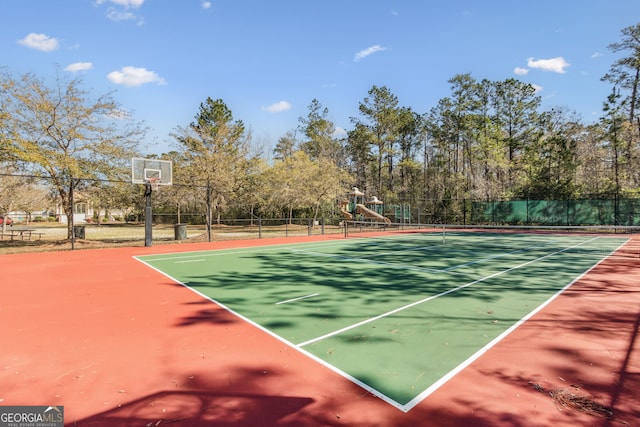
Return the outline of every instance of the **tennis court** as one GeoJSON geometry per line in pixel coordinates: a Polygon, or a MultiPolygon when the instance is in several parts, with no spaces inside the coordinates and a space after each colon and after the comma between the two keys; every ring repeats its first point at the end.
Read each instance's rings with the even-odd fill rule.
{"type": "Polygon", "coordinates": [[[142,256],[137,259],[229,310],[406,413],[542,308],[598,263],[615,252],[638,256],[636,248],[630,247],[630,236],[614,230],[592,230],[470,229],[432,229],[392,232],[373,238],[353,237],[341,240],[142,256]]]}

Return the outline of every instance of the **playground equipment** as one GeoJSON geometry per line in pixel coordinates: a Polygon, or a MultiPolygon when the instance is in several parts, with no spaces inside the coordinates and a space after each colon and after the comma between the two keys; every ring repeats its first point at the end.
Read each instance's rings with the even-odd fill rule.
{"type": "Polygon", "coordinates": [[[371,200],[365,204],[364,199],[364,193],[360,191],[357,187],[353,187],[351,192],[348,193],[348,200],[341,203],[340,209],[344,218],[349,219],[353,219],[356,215],[360,215],[366,218],[374,219],[381,222],[391,223],[391,220],[383,215],[383,202],[377,199],[374,195],[371,200]]]}

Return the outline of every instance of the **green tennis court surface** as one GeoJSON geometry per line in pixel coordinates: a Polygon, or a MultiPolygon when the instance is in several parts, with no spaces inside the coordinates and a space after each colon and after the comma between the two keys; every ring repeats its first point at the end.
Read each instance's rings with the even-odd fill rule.
{"type": "Polygon", "coordinates": [[[547,303],[555,296],[628,239],[623,236],[481,233],[465,232],[400,234],[378,239],[354,238],[334,241],[137,257],[143,262],[216,302],[336,371],[388,402],[406,412],[547,303]]]}

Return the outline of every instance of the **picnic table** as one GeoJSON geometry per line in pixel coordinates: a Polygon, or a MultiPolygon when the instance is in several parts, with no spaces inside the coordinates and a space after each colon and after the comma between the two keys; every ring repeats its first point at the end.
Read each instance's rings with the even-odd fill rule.
{"type": "Polygon", "coordinates": [[[0,240],[4,240],[6,236],[10,241],[17,240],[32,240],[33,237],[37,237],[39,241],[45,233],[40,232],[36,229],[20,228],[11,227],[6,229],[4,232],[0,231],[0,240]]]}

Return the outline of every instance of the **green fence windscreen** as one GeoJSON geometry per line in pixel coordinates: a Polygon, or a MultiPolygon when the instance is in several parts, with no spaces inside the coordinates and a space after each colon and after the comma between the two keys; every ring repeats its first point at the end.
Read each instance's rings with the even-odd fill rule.
{"type": "Polygon", "coordinates": [[[489,223],[507,224],[562,225],[640,225],[640,199],[585,199],[581,200],[521,200],[499,201],[471,201],[471,222],[476,224],[489,223]]]}

